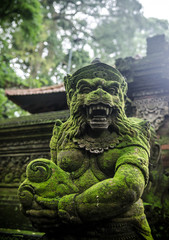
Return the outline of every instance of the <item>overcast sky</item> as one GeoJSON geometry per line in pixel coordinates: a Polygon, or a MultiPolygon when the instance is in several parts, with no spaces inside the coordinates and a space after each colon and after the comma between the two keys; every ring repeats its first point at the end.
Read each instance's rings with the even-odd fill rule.
{"type": "Polygon", "coordinates": [[[153,17],[161,19],[167,19],[169,22],[169,0],[139,0],[139,2],[143,5],[144,15],[146,17],[153,17]]]}

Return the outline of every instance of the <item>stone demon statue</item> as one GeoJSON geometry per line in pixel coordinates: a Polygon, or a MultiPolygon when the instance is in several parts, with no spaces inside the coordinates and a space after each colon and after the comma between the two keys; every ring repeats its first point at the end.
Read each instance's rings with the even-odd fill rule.
{"type": "Polygon", "coordinates": [[[21,185],[19,189],[19,195],[23,211],[30,219],[35,227],[42,231],[47,233],[48,239],[94,239],[105,239],[118,240],[133,239],[137,240],[142,239],[152,240],[151,232],[144,213],[143,203],[141,197],[149,178],[149,165],[151,132],[148,122],[133,118],[127,118],[125,114],[125,103],[127,87],[125,80],[118,70],[106,64],[97,61],[91,65],[81,68],[72,75],[68,75],[65,79],[65,86],[67,94],[67,99],[70,110],[70,118],[65,122],[57,121],[53,131],[53,135],[50,144],[52,160],[42,159],[37,159],[29,163],[27,170],[27,178],[21,185]]]}

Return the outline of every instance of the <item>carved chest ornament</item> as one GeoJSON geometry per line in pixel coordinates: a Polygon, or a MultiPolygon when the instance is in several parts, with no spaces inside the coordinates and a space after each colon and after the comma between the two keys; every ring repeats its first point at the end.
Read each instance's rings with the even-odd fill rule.
{"type": "Polygon", "coordinates": [[[86,134],[82,137],[84,138],[75,138],[73,141],[78,144],[79,147],[85,149],[85,150],[95,154],[97,154],[104,153],[102,152],[109,150],[107,149],[112,149],[119,144],[122,139],[116,132],[112,132],[114,133],[108,135],[106,134],[100,137],[95,138],[91,137],[86,134]]]}

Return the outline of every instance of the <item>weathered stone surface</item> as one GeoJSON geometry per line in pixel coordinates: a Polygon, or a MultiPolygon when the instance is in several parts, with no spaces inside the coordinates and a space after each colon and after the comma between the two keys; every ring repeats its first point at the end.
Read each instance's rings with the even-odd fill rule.
{"type": "Polygon", "coordinates": [[[145,121],[134,118],[127,118],[124,111],[127,86],[125,80],[120,73],[114,68],[103,63],[97,62],[79,70],[72,75],[68,75],[65,79],[65,86],[67,93],[67,98],[70,109],[70,118],[65,122],[57,121],[53,131],[53,135],[50,143],[51,153],[51,161],[44,159],[36,159],[27,166],[26,179],[19,187],[19,195],[22,205],[24,214],[28,216],[34,226],[40,230],[47,233],[47,238],[52,239],[56,234],[61,239],[105,239],[152,239],[151,232],[144,213],[144,209],[141,197],[149,178],[149,159],[150,155],[151,131],[149,124],[145,121]]]}
{"type": "Polygon", "coordinates": [[[70,112],[66,111],[56,112],[44,114],[38,114],[25,117],[16,118],[3,120],[0,121],[0,236],[2,232],[2,228],[9,232],[7,229],[32,230],[32,226],[28,218],[21,214],[19,201],[17,191],[19,184],[25,179],[26,173],[25,173],[27,164],[34,159],[39,158],[46,158],[50,159],[50,154],[49,143],[52,135],[52,131],[54,123],[56,118],[61,118],[64,122],[68,117],[70,112]]]}

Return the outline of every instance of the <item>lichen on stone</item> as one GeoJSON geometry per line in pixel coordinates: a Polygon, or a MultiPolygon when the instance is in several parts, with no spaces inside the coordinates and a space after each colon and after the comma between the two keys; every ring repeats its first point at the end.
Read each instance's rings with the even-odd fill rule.
{"type": "Polygon", "coordinates": [[[93,230],[99,235],[98,239],[103,239],[103,233],[96,231],[96,225],[102,223],[105,233],[107,230],[107,239],[123,239],[152,239],[151,231],[145,217],[143,204],[141,198],[149,177],[149,163],[151,139],[151,129],[148,122],[134,118],[127,118],[125,111],[125,103],[127,88],[127,84],[124,78],[118,70],[106,64],[97,62],[76,71],[73,75],[69,75],[64,79],[67,96],[67,100],[70,110],[70,116],[66,122],[57,121],[54,127],[50,144],[51,152],[51,161],[42,159],[36,160],[28,165],[27,172],[27,178],[22,184],[19,189],[19,193],[21,202],[26,215],[30,217],[39,217],[36,226],[43,229],[44,218],[48,221],[55,221],[55,227],[49,226],[45,230],[57,231],[64,224],[86,227],[85,233],[89,231],[88,225],[93,224],[93,230]],[[123,228],[114,228],[119,224],[125,223],[127,227],[128,231],[123,228]]]}

